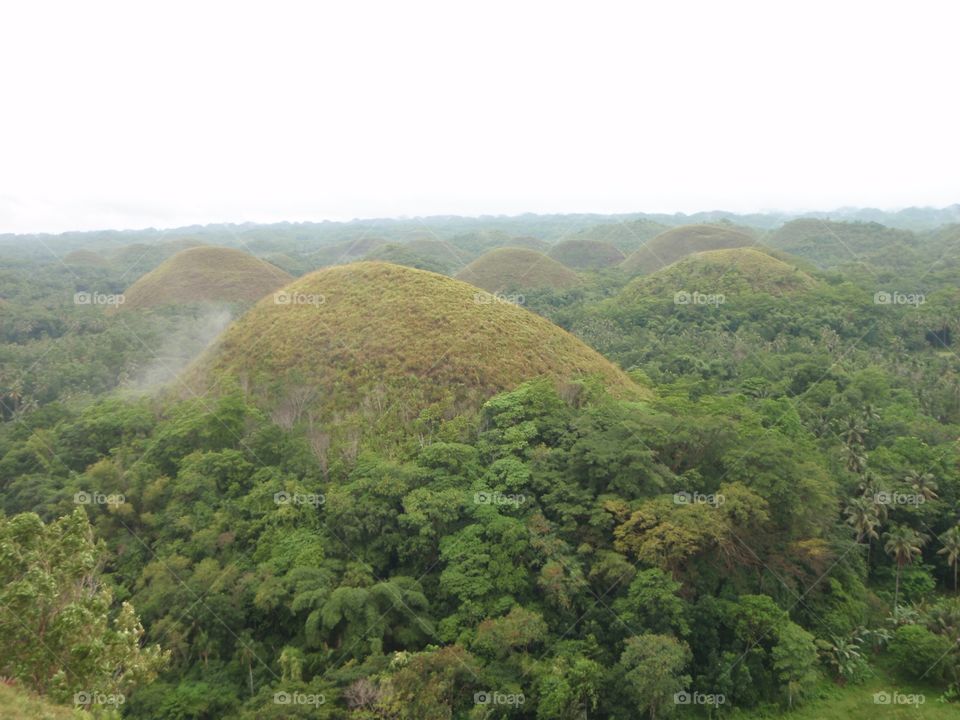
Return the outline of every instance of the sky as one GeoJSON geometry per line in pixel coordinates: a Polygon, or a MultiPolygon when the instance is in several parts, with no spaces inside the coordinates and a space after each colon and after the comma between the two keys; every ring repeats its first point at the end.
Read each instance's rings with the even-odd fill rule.
{"type": "Polygon", "coordinates": [[[950,2],[754,1],[586,2],[411,0],[384,2],[106,1],[15,0],[4,4],[0,20],[0,233],[179,226],[196,223],[293,221],[444,214],[805,210],[859,205],[892,209],[914,205],[944,206],[960,201],[956,34],[960,5],[950,2]]]}

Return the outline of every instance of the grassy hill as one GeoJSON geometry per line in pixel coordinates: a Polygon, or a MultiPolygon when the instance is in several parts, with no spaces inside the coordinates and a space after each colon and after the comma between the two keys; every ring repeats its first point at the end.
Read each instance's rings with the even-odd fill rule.
{"type": "Polygon", "coordinates": [[[621,264],[621,268],[631,275],[649,274],[669,265],[693,253],[720,249],[750,246],[756,243],[755,237],[745,230],[731,226],[719,224],[702,224],[681,226],[661,233],[630,254],[621,264]]]}
{"type": "Polygon", "coordinates": [[[456,275],[457,279],[494,293],[512,290],[524,290],[544,288],[565,289],[577,285],[580,281],[575,272],[557,261],[539,252],[523,248],[499,248],[490,251],[474,261],[456,275]]]}
{"type": "Polygon", "coordinates": [[[139,279],[124,293],[125,301],[121,308],[125,310],[201,302],[248,302],[257,300],[292,279],[290,275],[265,261],[242,251],[230,248],[201,246],[181,251],[139,279]]]}
{"type": "Polygon", "coordinates": [[[916,261],[917,237],[910,231],[890,228],[874,222],[841,222],[808,218],[788,222],[765,238],[766,245],[810,260],[823,268],[858,262],[891,267],[904,266],[916,261]]]}
{"type": "Polygon", "coordinates": [[[572,239],[559,242],[550,249],[548,255],[564,265],[575,270],[592,270],[617,265],[624,260],[624,254],[615,246],[605,241],[585,239],[572,239]]]}
{"type": "Polygon", "coordinates": [[[402,244],[388,243],[379,247],[363,257],[363,261],[374,261],[387,262],[408,267],[444,274],[448,274],[448,269],[445,265],[412,250],[407,246],[402,244]]]}
{"type": "Polygon", "coordinates": [[[580,230],[568,239],[573,240],[592,240],[604,242],[614,245],[625,253],[631,252],[644,244],[649,240],[670,228],[670,226],[645,218],[639,219],[598,225],[580,230]]]}
{"type": "MultiPolygon", "coordinates": [[[[318,270],[284,287],[292,301],[278,305],[273,297],[265,298],[223,333],[217,343],[184,376],[200,393],[226,375],[238,378],[263,407],[282,413],[305,407],[322,428],[341,437],[382,432],[405,432],[421,410],[435,404],[445,412],[477,406],[490,396],[532,378],[547,376],[560,381],[595,375],[616,394],[646,395],[619,369],[570,334],[531,312],[481,293],[473,286],[441,275],[385,263],[364,262],[318,270]]],[[[296,411],[290,423],[304,418],[296,411]]]]}
{"type": "Polygon", "coordinates": [[[627,298],[659,296],[672,298],[678,292],[698,292],[706,294],[724,294],[727,299],[746,293],[761,293],[774,296],[783,296],[812,287],[816,281],[808,274],[798,267],[754,248],[734,248],[696,253],[650,275],[634,279],[622,292],[621,297],[627,298]]]}

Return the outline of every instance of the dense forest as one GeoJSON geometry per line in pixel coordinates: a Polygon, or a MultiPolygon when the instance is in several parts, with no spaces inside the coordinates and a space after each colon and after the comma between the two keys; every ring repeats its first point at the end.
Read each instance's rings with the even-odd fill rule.
{"type": "Polygon", "coordinates": [[[890,709],[944,719],[960,713],[960,357],[960,227],[956,207],[940,211],[862,211],[804,216],[539,216],[371,221],[0,237],[0,669],[3,704],[43,702],[50,716],[178,720],[317,718],[441,720],[446,718],[883,717],[890,709]]]}

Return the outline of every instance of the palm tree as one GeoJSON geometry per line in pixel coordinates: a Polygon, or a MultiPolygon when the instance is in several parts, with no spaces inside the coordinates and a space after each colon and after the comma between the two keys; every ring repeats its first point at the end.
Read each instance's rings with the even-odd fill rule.
{"type": "Polygon", "coordinates": [[[954,591],[957,592],[957,577],[958,561],[960,561],[960,523],[946,531],[940,538],[944,546],[937,554],[946,554],[948,564],[953,567],[954,585],[954,591]]]}
{"type": "Polygon", "coordinates": [[[902,570],[905,565],[910,564],[922,554],[922,548],[926,541],[926,537],[905,525],[898,525],[885,534],[886,542],[884,548],[887,553],[895,560],[897,567],[895,592],[894,615],[897,611],[899,600],[899,589],[902,570]]]}
{"type": "Polygon", "coordinates": [[[858,543],[863,542],[866,538],[868,546],[867,562],[869,566],[870,551],[872,544],[872,540],[880,538],[876,530],[880,523],[876,503],[866,497],[860,497],[853,500],[845,509],[848,524],[852,526],[856,533],[858,543]]]}
{"type": "Polygon", "coordinates": [[[925,500],[933,500],[939,498],[936,492],[938,489],[938,485],[931,473],[921,473],[915,470],[910,470],[905,477],[905,481],[910,488],[918,495],[922,495],[925,500]]]}

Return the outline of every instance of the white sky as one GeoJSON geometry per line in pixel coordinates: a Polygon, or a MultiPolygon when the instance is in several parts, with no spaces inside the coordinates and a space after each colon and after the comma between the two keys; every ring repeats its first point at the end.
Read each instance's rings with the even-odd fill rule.
{"type": "Polygon", "coordinates": [[[953,2],[772,1],[538,2],[521,0],[285,2],[6,0],[0,10],[0,233],[117,227],[167,227],[197,222],[343,219],[391,215],[795,209],[871,206],[945,205],[960,201],[957,32],[960,4],[953,2]]]}

